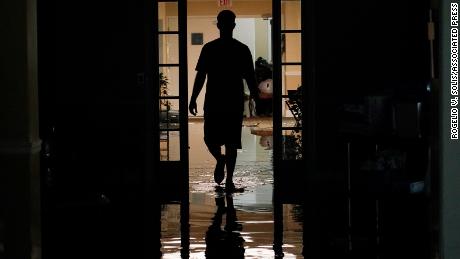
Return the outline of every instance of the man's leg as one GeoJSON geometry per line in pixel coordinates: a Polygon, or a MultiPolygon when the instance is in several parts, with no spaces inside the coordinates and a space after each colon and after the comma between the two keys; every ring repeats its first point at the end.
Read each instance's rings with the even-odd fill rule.
{"type": "Polygon", "coordinates": [[[223,180],[225,175],[224,173],[225,161],[225,157],[221,152],[221,146],[217,145],[214,145],[206,143],[208,148],[208,149],[213,156],[216,160],[216,164],[214,172],[214,179],[217,184],[220,184],[223,180]]]}
{"type": "Polygon", "coordinates": [[[229,184],[233,184],[233,174],[235,167],[237,155],[237,149],[235,148],[230,147],[226,146],[226,153],[225,151],[226,161],[227,174],[226,183],[229,184]]]}
{"type": "Polygon", "coordinates": [[[216,160],[217,161],[222,157],[223,157],[222,153],[221,152],[221,147],[217,145],[207,144],[206,144],[208,148],[209,151],[216,160]]]}

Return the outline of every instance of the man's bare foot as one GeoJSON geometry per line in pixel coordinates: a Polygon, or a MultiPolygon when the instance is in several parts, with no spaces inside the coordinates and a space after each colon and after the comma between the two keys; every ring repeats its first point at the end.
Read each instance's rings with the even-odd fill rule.
{"type": "Polygon", "coordinates": [[[225,192],[228,193],[239,193],[244,192],[244,188],[239,188],[235,187],[234,183],[232,182],[226,182],[225,185],[225,192]]]}
{"type": "Polygon", "coordinates": [[[225,156],[220,156],[222,157],[218,159],[216,165],[214,172],[214,179],[217,184],[220,184],[223,180],[225,176],[224,170],[225,166],[225,156]]]}

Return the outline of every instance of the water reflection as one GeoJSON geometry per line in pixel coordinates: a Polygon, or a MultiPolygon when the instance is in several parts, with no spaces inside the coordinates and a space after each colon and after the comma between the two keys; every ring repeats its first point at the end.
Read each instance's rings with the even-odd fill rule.
{"type": "Polygon", "coordinates": [[[271,135],[269,136],[261,136],[259,143],[261,146],[266,148],[266,150],[271,150],[273,145],[273,136],[271,135]]]}
{"type": "Polygon", "coordinates": [[[189,124],[190,140],[190,205],[187,223],[181,217],[181,204],[167,204],[162,207],[161,236],[163,258],[275,258],[274,242],[275,238],[275,228],[278,228],[278,247],[284,252],[284,258],[292,258],[301,257],[302,243],[302,222],[297,205],[289,204],[273,205],[273,176],[272,161],[273,157],[271,127],[243,127],[242,134],[243,148],[238,155],[234,179],[237,186],[246,189],[243,193],[228,195],[216,190],[212,175],[214,162],[203,142],[202,131],[202,123],[197,120],[189,124]],[[275,211],[276,206],[283,209],[275,211]],[[274,214],[281,212],[278,216],[274,214]]]}
{"type": "Polygon", "coordinates": [[[181,226],[180,217],[180,204],[170,204],[164,207],[162,213],[161,241],[162,245],[163,258],[275,258],[282,258],[294,258],[301,257],[302,249],[302,208],[298,205],[277,203],[269,210],[263,207],[249,210],[239,208],[237,199],[242,195],[225,196],[214,196],[206,195],[193,200],[205,199],[206,204],[191,203],[189,224],[183,222],[187,227],[181,226]],[[218,250],[225,250],[225,254],[219,254],[218,250]],[[183,239],[188,236],[188,240],[183,239]]]}
{"type": "Polygon", "coordinates": [[[237,221],[237,215],[233,203],[233,198],[232,194],[226,194],[220,193],[215,199],[216,207],[216,211],[212,219],[212,223],[209,227],[205,235],[206,247],[205,254],[206,258],[231,258],[233,259],[244,258],[244,254],[245,250],[244,245],[244,239],[241,234],[242,224],[237,221]],[[223,214],[227,215],[225,216],[226,222],[222,230],[223,214]]]}

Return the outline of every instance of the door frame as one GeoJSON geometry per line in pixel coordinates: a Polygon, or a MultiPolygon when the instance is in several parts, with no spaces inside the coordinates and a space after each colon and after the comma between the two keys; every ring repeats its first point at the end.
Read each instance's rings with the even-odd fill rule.
{"type": "Polygon", "coordinates": [[[311,178],[315,171],[316,166],[315,162],[316,150],[316,97],[315,70],[315,47],[313,35],[314,35],[314,1],[301,1],[301,8],[300,12],[301,16],[301,26],[300,30],[283,30],[281,27],[281,12],[282,10],[281,1],[272,0],[272,48],[273,70],[273,149],[274,191],[274,199],[280,197],[279,189],[286,185],[287,178],[295,177],[295,182],[305,186],[307,183],[307,178],[311,178]],[[284,103],[283,99],[288,97],[282,93],[282,65],[300,65],[301,69],[302,99],[302,120],[301,126],[302,136],[302,160],[283,160],[283,129],[287,129],[292,130],[293,127],[283,127],[283,121],[282,107],[284,103]],[[284,33],[300,33],[301,37],[301,58],[300,62],[282,62],[281,44],[281,35],[284,33]]]}
{"type": "Polygon", "coordinates": [[[159,189],[164,189],[159,194],[162,200],[169,201],[173,200],[182,202],[188,200],[189,179],[188,172],[189,161],[188,130],[188,86],[187,43],[187,1],[179,0],[156,0],[152,1],[147,1],[154,5],[153,41],[154,51],[152,71],[154,78],[151,84],[153,90],[149,97],[154,100],[147,101],[153,104],[153,126],[155,129],[153,132],[155,140],[153,157],[149,158],[155,161],[156,180],[160,182],[159,189]],[[160,129],[160,105],[159,98],[160,87],[158,71],[161,67],[176,67],[179,69],[178,82],[178,88],[179,92],[178,96],[169,96],[164,98],[178,100],[179,106],[179,129],[160,129]],[[167,135],[171,131],[179,132],[179,160],[173,161],[160,161],[160,133],[165,130],[167,135]],[[161,35],[177,35],[178,39],[178,63],[174,64],[161,64],[159,60],[159,40],[161,35]],[[177,8],[178,26],[177,31],[171,31],[159,30],[158,17],[159,3],[177,3],[177,8]],[[171,179],[175,180],[173,184],[169,184],[171,179]],[[170,190],[166,195],[164,190],[170,190]]]}

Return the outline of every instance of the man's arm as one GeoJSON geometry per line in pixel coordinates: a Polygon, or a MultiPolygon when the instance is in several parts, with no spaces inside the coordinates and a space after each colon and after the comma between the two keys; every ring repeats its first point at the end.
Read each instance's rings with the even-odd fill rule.
{"type": "Polygon", "coordinates": [[[195,79],[192,93],[190,101],[189,108],[190,113],[196,116],[197,112],[197,107],[196,100],[203,87],[206,77],[206,73],[201,71],[197,71],[197,73],[195,79]]]}
{"type": "Polygon", "coordinates": [[[258,98],[259,94],[259,90],[256,83],[254,69],[252,73],[253,74],[249,73],[245,78],[246,82],[250,91],[250,94],[253,99],[254,99],[258,98]]]}
{"type": "Polygon", "coordinates": [[[259,97],[259,90],[257,86],[255,75],[254,64],[251,53],[248,48],[247,51],[247,64],[245,65],[246,69],[245,68],[244,80],[245,78],[247,84],[250,91],[250,94],[253,99],[255,99],[259,97]]]}

